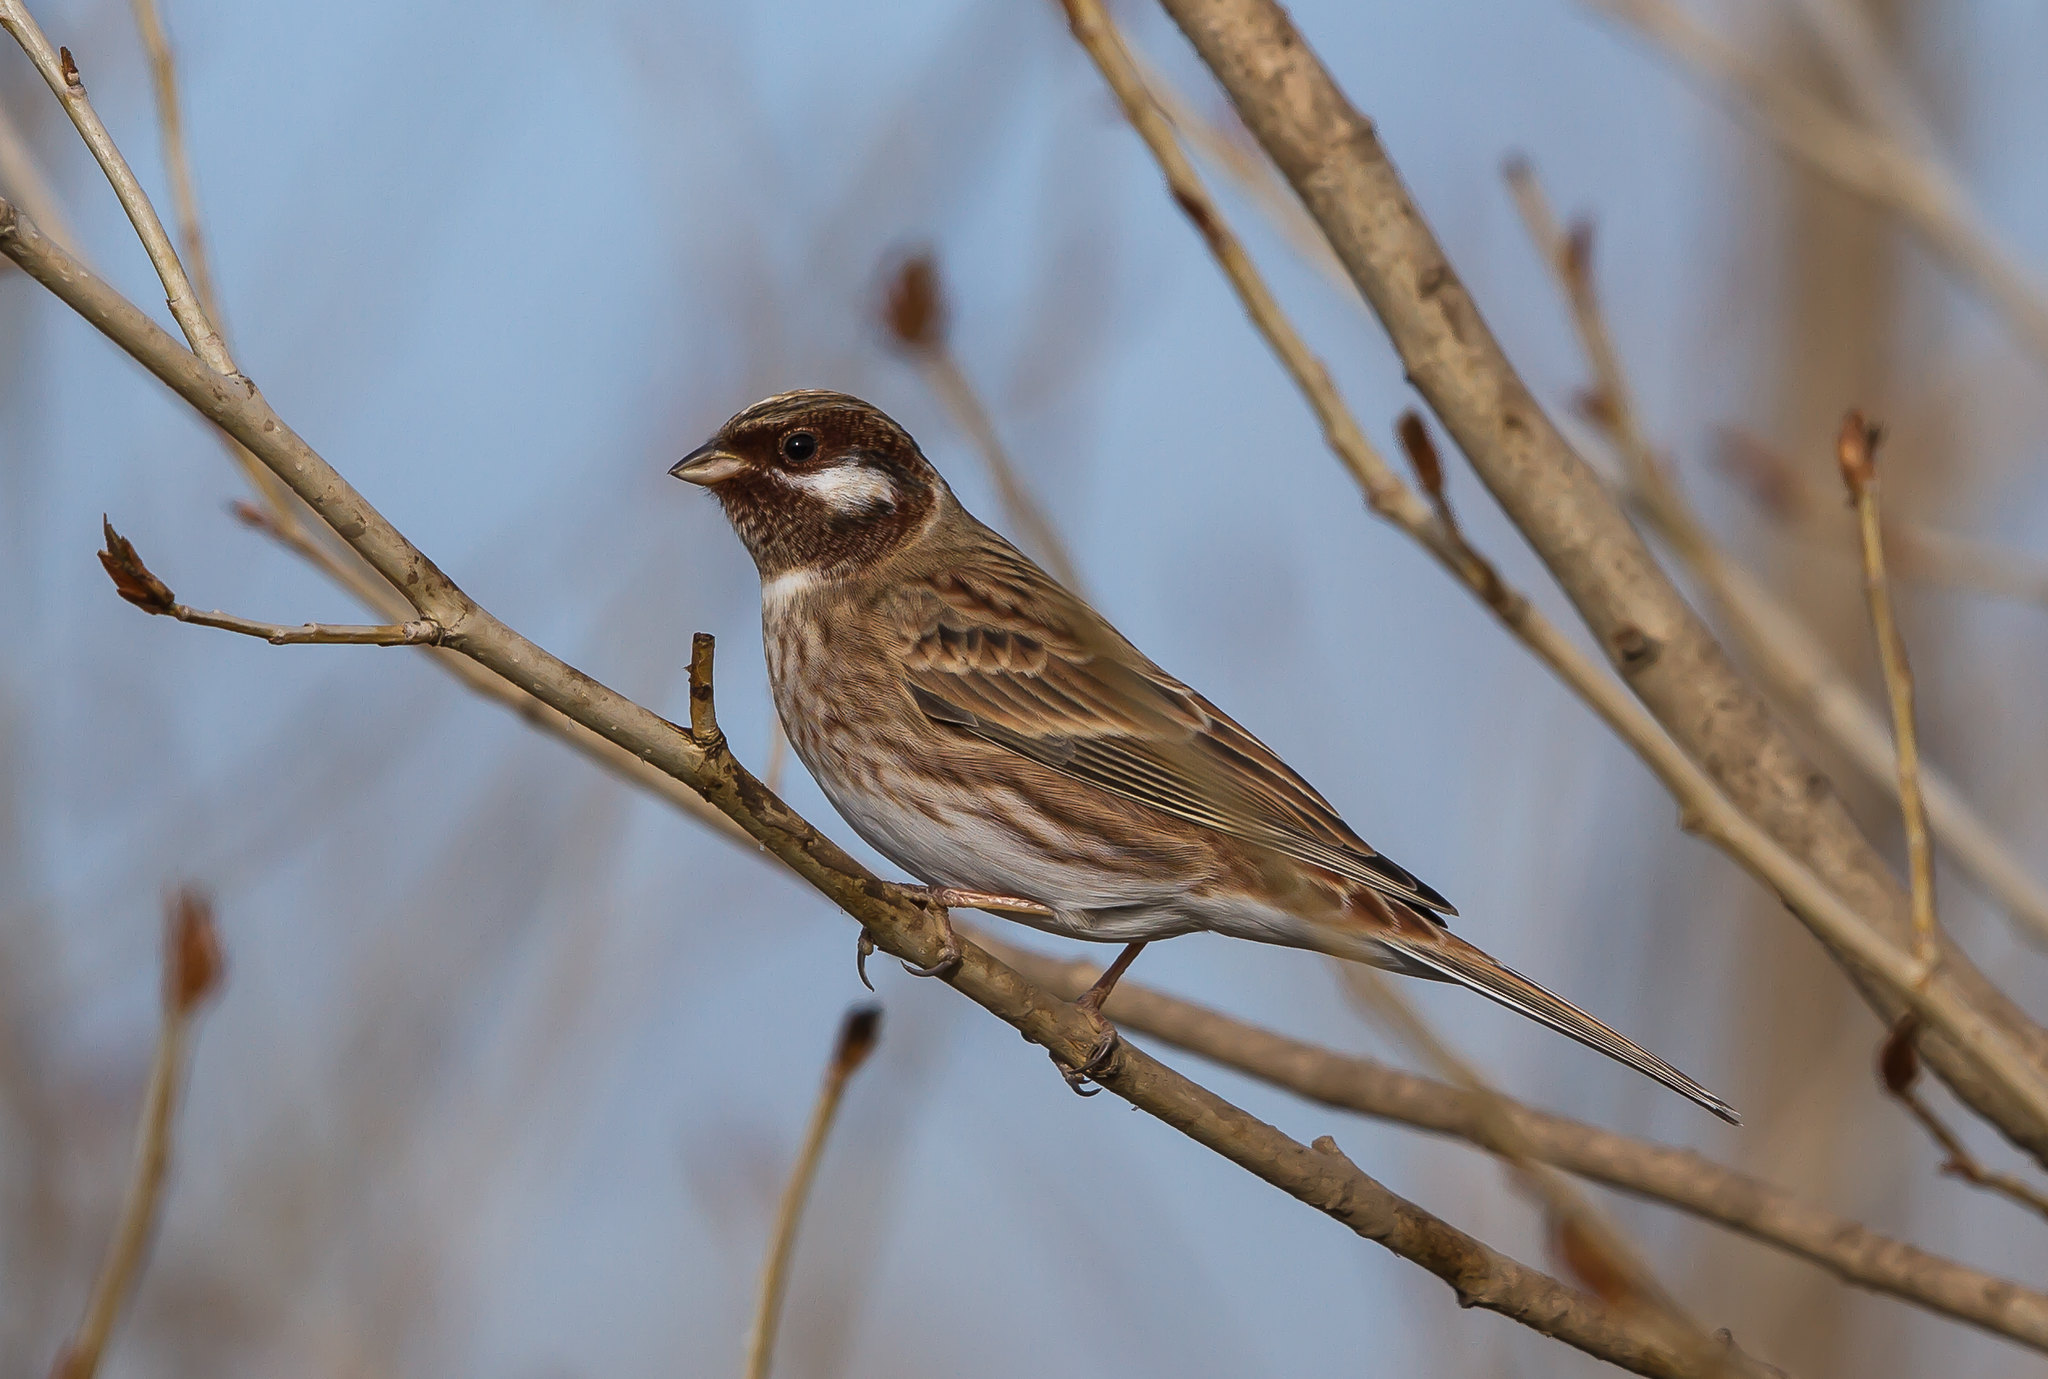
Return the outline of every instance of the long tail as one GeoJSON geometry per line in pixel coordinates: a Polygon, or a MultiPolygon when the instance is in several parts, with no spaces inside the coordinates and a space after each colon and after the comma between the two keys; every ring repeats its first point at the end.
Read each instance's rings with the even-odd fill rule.
{"type": "MultiPolygon", "coordinates": [[[[1399,959],[1413,975],[1455,982],[1645,1074],[1691,1100],[1731,1124],[1741,1124],[1740,1116],[1723,1100],[1690,1077],[1564,999],[1493,959],[1490,955],[1430,921],[1426,926],[1403,923],[1397,932],[1376,934],[1371,941],[1399,959]]],[[[1364,958],[1361,952],[1339,952],[1337,956],[1364,958]]]]}

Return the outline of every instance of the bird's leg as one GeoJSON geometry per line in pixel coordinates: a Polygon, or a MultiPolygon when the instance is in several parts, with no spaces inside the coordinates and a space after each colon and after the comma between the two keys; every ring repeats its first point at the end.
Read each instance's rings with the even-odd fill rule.
{"type": "Polygon", "coordinates": [[[1049,907],[1037,901],[957,888],[933,886],[925,889],[931,901],[946,908],[969,908],[998,913],[1026,914],[1049,917],[1056,913],[1049,907]]]}
{"type": "Polygon", "coordinates": [[[958,967],[962,957],[947,912],[953,908],[970,908],[996,912],[1051,916],[1054,912],[1051,908],[1031,900],[957,888],[932,886],[924,888],[927,899],[938,907],[938,916],[944,936],[944,946],[940,960],[926,967],[903,963],[905,970],[916,976],[945,976],[958,967]]]}
{"type": "Polygon", "coordinates": [[[1060,1070],[1068,1085],[1080,1095],[1094,1095],[1101,1087],[1090,1090],[1081,1085],[1107,1069],[1121,1043],[1119,1032],[1101,1013],[1101,1007],[1136,957],[1147,945],[1148,940],[1140,940],[1128,944],[1091,987],[1074,1002],[1098,1028],[1099,1038],[1089,1056],[1079,1067],[1060,1070]]]}

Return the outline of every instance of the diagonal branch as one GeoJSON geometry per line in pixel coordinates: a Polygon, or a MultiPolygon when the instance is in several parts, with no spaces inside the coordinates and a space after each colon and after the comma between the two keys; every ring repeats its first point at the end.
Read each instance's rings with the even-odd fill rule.
{"type": "MultiPolygon", "coordinates": [[[[1618,455],[1626,477],[1623,492],[1628,505],[1691,571],[1724,625],[1777,698],[1790,709],[1804,713],[1872,782],[1897,794],[1894,753],[1884,723],[1801,618],[1715,540],[1648,439],[1595,287],[1590,227],[1583,222],[1569,233],[1560,227],[1530,165],[1516,158],[1505,173],[1526,228],[1563,292],[1593,379],[1584,408],[1618,455]]],[[[2023,926],[2048,939],[2048,889],[2034,878],[1960,790],[1936,771],[1922,771],[1927,808],[1939,837],[1957,859],[2023,926]]],[[[1745,449],[1742,461],[1759,474],[1774,458],[1745,449]]]]}
{"type": "MultiPolygon", "coordinates": [[[[1371,507],[1414,537],[1493,611],[1502,624],[1556,672],[1657,775],[1679,804],[1683,825],[1708,837],[1776,892],[1814,931],[1845,955],[1881,1000],[1918,1012],[1931,1024],[1938,1024],[1969,1057],[1974,1073],[2031,1125],[2048,1127],[2048,1079],[2038,1062],[1952,982],[1953,972],[1931,981],[1924,966],[1878,930],[1813,870],[1732,803],[1727,793],[1612,677],[1598,670],[1573,642],[1514,590],[1388,468],[1337,395],[1326,371],[1281,311],[1263,279],[1209,197],[1094,0],[1065,0],[1075,32],[1112,84],[1127,115],[1161,165],[1175,200],[1201,233],[1255,323],[1317,414],[1327,442],[1357,478],[1371,507]]],[[[1635,624],[1624,624],[1612,652],[1640,678],[1660,662],[1660,643],[1635,624]]],[[[1626,518],[1607,503],[1622,536],[1649,561],[1626,518]]],[[[1707,633],[1680,600],[1676,608],[1706,639],[1707,633]]],[[[1593,495],[1605,503],[1605,491],[1593,480],[1593,495]]],[[[1442,474],[1433,459],[1425,473],[1442,474]]]]}
{"type": "Polygon", "coordinates": [[[215,330],[163,224],[90,101],[81,74],[68,49],[54,49],[21,0],[0,0],[0,27],[16,39],[56,97],[107,176],[165,287],[168,307],[196,353],[217,373],[230,374],[237,372],[224,342],[215,330]]]}
{"type": "Polygon", "coordinates": [[[1927,151],[1887,131],[1847,117],[1700,24],[1668,0],[1588,0],[1595,7],[1634,29],[1684,72],[1703,82],[1745,121],[1754,124],[1788,156],[1898,218],[1952,272],[2006,319],[2008,327],[2037,361],[2048,365],[2048,293],[1988,226],[1951,171],[1927,151]]]}
{"type": "MultiPolygon", "coordinates": [[[[97,280],[0,200],[0,249],[208,418],[239,439],[411,604],[445,629],[442,642],[704,797],[814,888],[858,920],[879,947],[910,963],[929,967],[947,956],[948,929],[922,892],[879,880],[762,786],[717,739],[709,745],[546,652],[475,603],[282,420],[246,378],[216,375],[107,285],[97,280]]],[[[1307,1147],[1126,1044],[1095,1080],[1127,1101],[1291,1195],[1440,1277],[1464,1305],[1488,1308],[1626,1369],[1659,1378],[1706,1372],[1633,1312],[1593,1299],[1483,1244],[1388,1190],[1325,1141],[1307,1147]]],[[[1082,1066],[1096,1050],[1098,1028],[1087,1014],[1036,986],[974,944],[963,943],[944,980],[1069,1066],[1082,1066]]],[[[1764,1371],[1732,1348],[1713,1367],[1752,1374],[1764,1371]]]]}
{"type": "MultiPolygon", "coordinates": [[[[1891,1296],[2048,1352],[2048,1295],[1880,1234],[1763,1180],[1729,1169],[1695,1152],[1644,1141],[1509,1101],[1504,1106],[1529,1157],[1581,1177],[1682,1211],[1815,1264],[1847,1283],[1891,1296]]],[[[1151,1037],[1317,1102],[1493,1148],[1478,1096],[1463,1089],[1392,1068],[1371,1058],[1342,1054],[1250,1024],[1218,1011],[1125,981],[1119,984],[1103,1009],[1120,1028],[1151,1037]]],[[[984,945],[1028,978],[1071,1000],[1097,977],[1097,965],[1082,959],[1061,960],[978,935],[984,945]]]]}
{"type": "MultiPolygon", "coordinates": [[[[1314,215],[1394,343],[1410,378],[1563,588],[1629,686],[1675,741],[1689,771],[1703,766],[1738,815],[1862,920],[1853,926],[1823,926],[1817,904],[1794,907],[1888,1022],[1909,1005],[1895,968],[1888,975],[1871,965],[1879,950],[1854,939],[1881,925],[1888,955],[1908,931],[1906,897],[1881,857],[1857,829],[1823,774],[1808,760],[1665,575],[1595,474],[1546,417],[1463,288],[1377,138],[1274,0],[1161,0],[1229,94],[1239,114],[1314,215]]],[[[1987,1043],[1927,1033],[1928,1062],[1970,1105],[2038,1159],[2048,1160],[2048,1103],[2041,1094],[2048,1036],[1950,944],[1944,944],[1938,989],[1956,1014],[2006,1051],[1987,1063],[1987,1043]]]]}

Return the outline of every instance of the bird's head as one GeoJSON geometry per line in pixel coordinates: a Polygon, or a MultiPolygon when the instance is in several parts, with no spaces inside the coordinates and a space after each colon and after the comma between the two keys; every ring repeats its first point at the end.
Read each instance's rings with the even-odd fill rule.
{"type": "Polygon", "coordinates": [[[670,469],[673,476],[705,487],[715,494],[765,579],[798,571],[832,574],[851,570],[883,557],[920,534],[950,496],[942,479],[921,453],[913,437],[881,411],[852,396],[826,391],[800,391],[777,395],[750,406],[727,421],[709,441],[670,469]]]}

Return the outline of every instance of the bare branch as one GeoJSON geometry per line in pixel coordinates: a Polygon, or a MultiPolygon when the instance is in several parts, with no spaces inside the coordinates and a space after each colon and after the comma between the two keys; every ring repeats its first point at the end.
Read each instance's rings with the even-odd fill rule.
{"type": "Polygon", "coordinates": [[[1865,587],[1892,713],[1896,752],[1896,793],[1900,802],[1909,861],[1910,890],[1916,955],[1930,967],[1937,961],[1940,939],[1935,907],[1932,850],[1922,796],[1913,685],[1904,642],[1896,623],[1885,566],[1879,482],[1874,458],[1880,432],[1852,410],[1844,418],[1837,444],[1838,465],[1858,514],[1865,587]]]}
{"type": "Polygon", "coordinates": [[[747,1379],[768,1379],[789,1268],[806,1201],[846,1087],[878,1043],[882,1012],[877,1005],[860,1005],[850,1009],[844,1019],[806,1133],[780,1202],[763,1271],[744,1370],[747,1379]]]}
{"type": "Polygon", "coordinates": [[[1697,79],[1792,158],[1898,218],[1955,275],[2003,317],[2020,342],[2043,364],[2048,364],[2048,293],[1987,225],[1952,173],[1925,148],[1848,118],[1700,24],[1669,0],[1588,0],[1595,7],[1635,29],[1684,72],[1697,79]]]}
{"type": "Polygon", "coordinates": [[[1917,1022],[1909,1015],[1898,1022],[1879,1046],[1878,1077],[1892,1097],[1903,1105],[1947,1155],[1941,1171],[1982,1189],[1996,1193],[2048,1218],[2048,1194],[2017,1177],[1987,1169],[1926,1101],[1915,1086],[1920,1064],[1915,1045],[1918,1029],[1917,1022]]]}
{"type": "MultiPolygon", "coordinates": [[[[1614,665],[1680,748],[1666,782],[1708,769],[1746,842],[1733,845],[1778,891],[1853,976],[1866,998],[1889,1020],[1906,1007],[1916,966],[1892,940],[1872,942],[1871,924],[1898,938],[1909,932],[1907,905],[1896,880],[1827,784],[1664,574],[1592,469],[1574,452],[1528,391],[1453,271],[1366,119],[1353,108],[1275,0],[1161,0],[1223,85],[1241,117],[1302,199],[1390,335],[1410,379],[1568,594],[1614,665]]],[[[1930,987],[1974,1033],[1965,1042],[1938,1037],[1931,1021],[1925,1048],[1931,1064],[1966,1101],[2037,1158],[2048,1159],[2048,1099],[2041,1066],[2048,1036],[1956,950],[1945,946],[1940,977],[1930,987]]]]}
{"type": "Polygon", "coordinates": [[[880,317],[888,338],[917,366],[928,387],[977,449],[995,487],[1009,524],[1021,540],[1068,589],[1082,589],[1076,565],[1046,512],[1022,480],[983,403],[950,346],[950,309],[936,257],[928,250],[906,256],[890,274],[880,317]]]}
{"type": "Polygon", "coordinates": [[[217,373],[231,375],[238,372],[225,344],[208,319],[207,314],[160,219],[90,101],[76,64],[68,50],[55,51],[21,0],[0,0],[0,27],[16,39],[46,81],[106,175],[143,244],[166,290],[168,307],[196,353],[217,373]]]}
{"type": "MultiPolygon", "coordinates": [[[[1884,723],[1798,615],[1718,544],[1669,474],[1641,426],[1635,400],[1594,288],[1591,226],[1582,223],[1569,235],[1558,226],[1532,168],[1512,159],[1505,173],[1526,228],[1560,284],[1594,379],[1581,407],[1607,438],[1622,462],[1627,503],[1695,574],[1721,620],[1781,702],[1806,715],[1871,781],[1897,795],[1896,757],[1884,723]]],[[[1958,788],[1930,767],[1919,772],[1936,834],[1962,864],[2031,934],[2048,940],[2048,894],[1958,788]]],[[[1781,510],[1811,503],[1806,488],[1789,465],[1771,469],[1772,457],[1747,449],[1730,454],[1757,492],[1768,492],[1781,510]]]]}
{"type": "Polygon", "coordinates": [[[203,235],[203,224],[184,134],[182,111],[178,93],[175,60],[156,0],[131,0],[131,9],[150,65],[164,163],[178,220],[183,259],[188,268],[201,308],[217,329],[224,333],[220,300],[216,290],[203,235]]]}
{"type": "MultiPolygon", "coordinates": [[[[0,250],[85,317],[192,405],[241,440],[384,578],[445,629],[444,643],[703,796],[806,881],[855,918],[878,946],[904,961],[928,967],[947,958],[948,930],[921,891],[883,883],[764,788],[720,745],[713,748],[550,655],[478,606],[299,437],[244,379],[223,380],[0,201],[0,250]]],[[[1125,1041],[1096,1082],[1266,1181],[1441,1277],[1466,1305],[1486,1307],[1627,1369],[1650,1376],[1696,1375],[1701,1370],[1632,1316],[1514,1261],[1395,1195],[1337,1153],[1305,1146],[1164,1066],[1125,1041]]],[[[1092,1016],[1032,985],[976,945],[962,944],[944,980],[1071,1067],[1082,1065],[1096,1052],[1098,1029],[1092,1016]]],[[[1760,1372],[1736,1351],[1728,1361],[1760,1372]]]]}
{"type": "MultiPolygon", "coordinates": [[[[1505,1104],[1526,1155],[1577,1176],[1668,1206],[1808,1261],[1852,1285],[1885,1294],[2048,1352],[2048,1295],[1892,1239],[1763,1180],[1729,1169],[1693,1151],[1647,1142],[1510,1101],[1505,1104]]],[[[1458,1087],[1395,1069],[1370,1058],[1339,1053],[1242,1021],[1221,1012],[1126,981],[1119,984],[1103,1010],[1120,1028],[1153,1038],[1316,1102],[1496,1149],[1477,1097],[1458,1087]]],[[[1053,958],[975,933],[978,941],[1030,979],[1070,1000],[1086,989],[1099,972],[1094,962],[1053,958]]]]}
{"type": "MultiPolygon", "coordinates": [[[[1174,198],[1202,235],[1254,321],[1318,415],[1327,441],[1364,487],[1370,506],[1411,534],[1490,607],[1505,626],[1560,676],[1650,766],[1680,805],[1682,823],[1712,840],[1772,889],[1829,944],[1848,957],[1885,1002],[1918,1010],[1931,1026],[1945,1028],[2028,1124],[2048,1132],[2048,1077],[2005,1027],[1986,1018],[1974,991],[1964,994],[1950,981],[1966,959],[1945,960],[1943,981],[1929,982],[1924,969],[1763,828],[1749,818],[1643,708],[1522,597],[1514,594],[1398,479],[1364,438],[1322,367],[1278,307],[1268,288],[1215,207],[1094,0],[1066,0],[1070,21],[1164,171],[1174,198]]],[[[1674,627],[1681,618],[1703,639],[1701,666],[1714,665],[1733,682],[1730,692],[1753,698],[1641,546],[1640,541],[1594,479],[1592,495],[1619,526],[1619,536],[1642,558],[1641,579],[1654,579],[1676,604],[1671,617],[1656,625],[1674,627]]],[[[1697,687],[1673,684],[1658,668],[1667,646],[1641,627],[1624,622],[1610,636],[1610,649],[1639,688],[1653,679],[1689,696],[1697,687]]],[[[1475,311],[1462,339],[1484,331],[1475,311]]],[[[1592,478],[1582,461],[1566,452],[1571,462],[1592,478]]],[[[1262,6],[1265,0],[1214,0],[1262,6]]],[[[1532,423],[1524,417],[1514,428],[1526,433],[1532,423]]]]}
{"type": "Polygon", "coordinates": [[[113,1329],[141,1271],[158,1218],[169,1165],[174,1123],[188,1060],[189,1036],[193,1018],[222,980],[223,962],[208,900],[196,890],[186,889],[175,895],[168,905],[164,940],[162,1013],[156,1049],[145,1095],[132,1174],[111,1239],[80,1322],[53,1367],[53,1379],[93,1379],[113,1329]]]}
{"type": "Polygon", "coordinates": [[[152,614],[168,616],[180,621],[257,637],[274,644],[430,645],[440,642],[442,630],[432,619],[420,618],[393,625],[331,625],[311,623],[290,626],[261,622],[215,611],[203,612],[177,602],[168,587],[145,566],[132,544],[103,519],[106,548],[98,556],[122,598],[152,614]]]}

